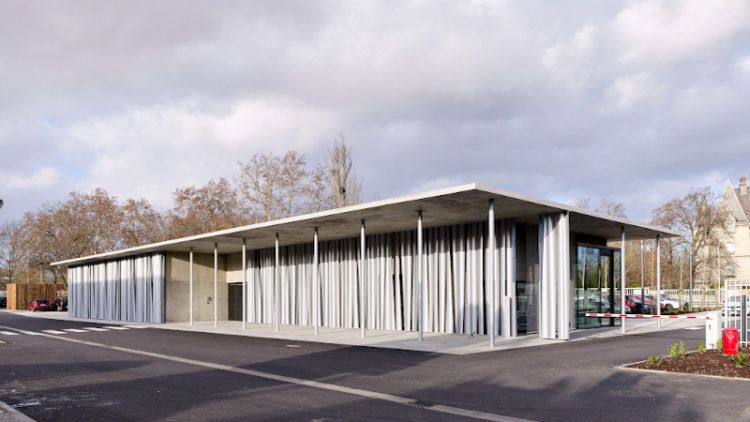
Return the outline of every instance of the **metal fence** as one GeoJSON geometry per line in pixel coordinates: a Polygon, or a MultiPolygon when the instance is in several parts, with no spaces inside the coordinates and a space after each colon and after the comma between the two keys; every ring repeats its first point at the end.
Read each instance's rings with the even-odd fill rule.
{"type": "Polygon", "coordinates": [[[727,298],[722,305],[723,323],[724,328],[731,327],[737,328],[740,336],[740,344],[744,346],[750,346],[750,336],[748,332],[748,313],[750,313],[750,281],[727,281],[725,289],[725,297],[727,298]]]}
{"type": "MultiPolygon", "coordinates": [[[[687,303],[689,308],[718,308],[724,303],[724,289],[691,289],[661,289],[662,296],[667,296],[676,299],[682,304],[687,303]]],[[[626,294],[631,295],[641,295],[641,289],[637,287],[635,288],[626,288],[626,294]]],[[[656,289],[643,288],[645,296],[656,296],[656,289]]]]}

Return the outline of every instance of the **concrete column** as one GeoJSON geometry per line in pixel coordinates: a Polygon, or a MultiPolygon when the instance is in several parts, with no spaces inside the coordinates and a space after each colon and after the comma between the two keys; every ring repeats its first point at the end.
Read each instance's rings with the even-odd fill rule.
{"type": "Polygon", "coordinates": [[[489,346],[495,348],[495,335],[496,327],[495,320],[497,315],[495,266],[495,236],[494,199],[489,199],[488,216],[488,247],[489,255],[487,272],[488,272],[487,278],[490,285],[489,293],[490,295],[490,307],[488,323],[489,339],[489,346]]]}
{"type": "Polygon", "coordinates": [[[365,220],[361,220],[360,241],[360,255],[361,253],[360,262],[361,292],[361,304],[360,308],[361,314],[361,339],[366,337],[367,313],[367,302],[368,298],[367,291],[367,275],[366,256],[365,249],[366,245],[365,238],[365,220]]]}
{"type": "Polygon", "coordinates": [[[242,281],[242,300],[243,326],[242,324],[243,329],[247,329],[247,299],[248,301],[247,292],[247,266],[246,243],[246,239],[243,238],[242,243],[242,274],[243,272],[242,281]]]}
{"type": "Polygon", "coordinates": [[[417,312],[418,319],[417,323],[418,327],[418,341],[422,343],[424,334],[424,318],[425,314],[424,309],[424,295],[423,266],[423,221],[422,212],[420,209],[417,216],[417,276],[418,314],[417,312]]]}
{"type": "Polygon", "coordinates": [[[657,328],[660,329],[662,324],[661,323],[661,282],[660,259],[660,234],[656,234],[656,285],[657,283],[656,290],[657,288],[656,304],[655,304],[658,316],[657,321],[657,328]]]}
{"type": "Polygon", "coordinates": [[[218,244],[214,242],[214,295],[213,299],[214,305],[214,327],[218,327],[218,244]]]}
{"type": "MultiPolygon", "coordinates": [[[[625,244],[626,238],[624,225],[621,229],[621,260],[620,264],[621,280],[621,313],[625,314],[626,278],[626,259],[625,244]]],[[[624,334],[626,331],[626,318],[622,316],[621,321],[621,332],[624,334]]]]}
{"type": "Polygon", "coordinates": [[[279,253],[279,236],[276,232],[275,239],[275,256],[274,279],[274,310],[275,316],[274,321],[275,327],[275,331],[278,332],[280,328],[280,320],[281,316],[280,303],[280,269],[279,260],[280,262],[279,253]]]}
{"type": "Polygon", "coordinates": [[[194,270],[193,266],[194,262],[193,249],[194,248],[190,247],[189,252],[189,325],[193,327],[194,317],[194,305],[193,301],[194,287],[194,270]]]}
{"type": "Polygon", "coordinates": [[[319,271],[318,228],[314,227],[313,258],[313,263],[312,267],[313,275],[312,277],[313,281],[313,299],[312,308],[314,313],[313,317],[314,329],[315,334],[319,334],[320,319],[320,303],[319,290],[320,292],[318,275],[319,271]]]}

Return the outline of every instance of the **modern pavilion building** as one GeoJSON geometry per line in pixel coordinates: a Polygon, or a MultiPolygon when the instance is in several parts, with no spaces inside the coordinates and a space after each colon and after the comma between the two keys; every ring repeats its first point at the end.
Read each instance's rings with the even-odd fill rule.
{"type": "Polygon", "coordinates": [[[347,327],[360,329],[365,336],[367,329],[413,331],[421,340],[423,332],[487,335],[493,344],[495,336],[513,337],[523,333],[537,333],[541,338],[568,339],[572,329],[600,326],[600,320],[585,317],[584,312],[619,312],[624,298],[621,249],[608,246],[617,241],[678,236],[665,228],[641,224],[554,202],[530,198],[509,192],[471,184],[234,228],[53,263],[68,266],[69,312],[73,317],[154,323],[233,320],[251,323],[321,327],[347,327]]]}

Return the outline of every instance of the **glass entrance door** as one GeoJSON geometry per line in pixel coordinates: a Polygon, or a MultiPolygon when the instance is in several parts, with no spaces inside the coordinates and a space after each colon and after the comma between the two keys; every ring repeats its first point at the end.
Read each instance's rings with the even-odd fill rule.
{"type": "Polygon", "coordinates": [[[596,328],[606,325],[619,325],[619,320],[615,318],[593,318],[584,316],[587,312],[602,313],[612,313],[619,312],[620,290],[615,277],[620,275],[616,263],[619,259],[619,251],[607,248],[579,245],[577,249],[577,263],[575,296],[576,328],[596,328]]]}

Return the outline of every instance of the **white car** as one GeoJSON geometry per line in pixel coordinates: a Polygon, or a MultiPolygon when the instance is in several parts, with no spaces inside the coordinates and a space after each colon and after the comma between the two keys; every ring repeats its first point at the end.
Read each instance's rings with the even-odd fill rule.
{"type": "Polygon", "coordinates": [[[675,309],[681,309],[682,307],[678,299],[671,296],[666,295],[662,295],[660,299],[660,304],[661,308],[669,312],[675,309]]]}

